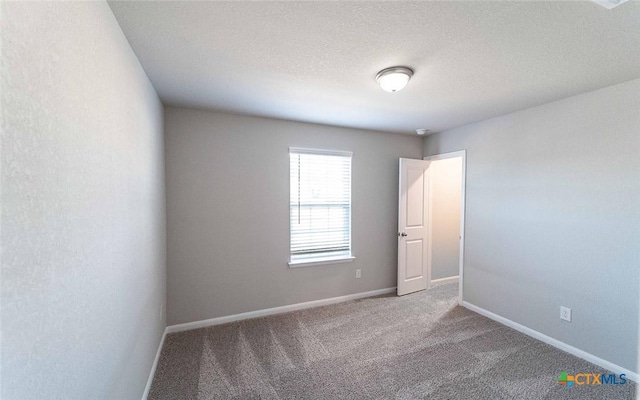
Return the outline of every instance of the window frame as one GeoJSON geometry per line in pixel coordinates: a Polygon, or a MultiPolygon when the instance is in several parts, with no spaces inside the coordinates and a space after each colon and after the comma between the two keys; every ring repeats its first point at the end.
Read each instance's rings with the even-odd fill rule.
{"type": "MultiPolygon", "coordinates": [[[[349,171],[349,222],[348,226],[349,244],[349,249],[337,254],[320,256],[316,255],[302,256],[294,257],[291,253],[292,227],[291,216],[291,182],[289,182],[289,258],[288,263],[289,267],[300,267],[344,263],[352,262],[355,258],[353,255],[352,236],[352,182],[353,152],[349,151],[315,149],[311,148],[289,147],[289,162],[292,154],[299,154],[322,155],[348,157],[350,158],[349,171]]],[[[291,167],[289,163],[289,177],[291,177],[291,167]]]]}

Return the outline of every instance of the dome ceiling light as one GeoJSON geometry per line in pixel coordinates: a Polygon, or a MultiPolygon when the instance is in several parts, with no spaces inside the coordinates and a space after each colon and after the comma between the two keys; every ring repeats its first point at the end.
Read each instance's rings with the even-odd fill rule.
{"type": "Polygon", "coordinates": [[[397,66],[384,69],[376,75],[376,80],[382,89],[388,92],[396,92],[403,89],[407,84],[413,74],[413,70],[407,67],[401,66],[397,66]]]}
{"type": "Polygon", "coordinates": [[[628,1],[629,0],[592,0],[592,1],[601,6],[607,9],[612,9],[628,1]]]}

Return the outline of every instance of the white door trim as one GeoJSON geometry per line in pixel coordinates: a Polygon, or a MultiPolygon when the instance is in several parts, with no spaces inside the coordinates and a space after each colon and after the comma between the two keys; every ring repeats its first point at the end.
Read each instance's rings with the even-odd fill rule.
{"type": "MultiPolygon", "coordinates": [[[[462,306],[463,298],[463,290],[464,286],[463,282],[464,262],[464,244],[465,232],[466,188],[466,150],[462,150],[458,151],[445,153],[424,157],[423,159],[429,161],[433,161],[452,158],[456,158],[460,157],[462,160],[462,190],[460,228],[460,246],[459,269],[459,290],[458,303],[462,306]]],[[[431,284],[431,245],[432,247],[431,240],[431,223],[432,219],[430,214],[429,219],[429,224],[428,247],[429,251],[428,274],[429,284],[431,284]]],[[[431,206],[432,202],[430,198],[429,203],[429,212],[431,215],[431,206]]],[[[431,190],[429,195],[431,196],[432,191],[431,190]]]]}

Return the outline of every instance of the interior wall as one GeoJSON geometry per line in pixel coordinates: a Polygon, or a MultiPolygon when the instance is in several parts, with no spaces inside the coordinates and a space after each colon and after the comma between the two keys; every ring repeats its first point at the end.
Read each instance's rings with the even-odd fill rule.
{"type": "Polygon", "coordinates": [[[396,286],[397,266],[398,162],[399,157],[421,158],[421,142],[417,136],[391,134],[278,120],[169,107],[165,109],[168,243],[168,324],[175,324],[396,286]],[[352,151],[352,245],[356,260],[350,263],[291,268],[287,264],[289,257],[289,147],[296,147],[352,151]],[[355,269],[362,269],[362,279],[355,279],[355,269]]]}
{"type": "Polygon", "coordinates": [[[105,2],[2,2],[2,98],[2,205],[2,269],[1,273],[2,331],[2,399],[140,399],[165,326],[165,204],[162,123],[162,105],[105,2]]]}
{"type": "Polygon", "coordinates": [[[467,149],[464,287],[464,300],[537,331],[633,371],[637,372],[640,256],[640,137],[640,79],[429,136],[424,141],[424,156],[467,149]],[[573,308],[573,321],[569,323],[559,319],[559,306],[573,308]]]}
{"type": "Polygon", "coordinates": [[[432,161],[429,166],[430,174],[431,198],[432,202],[431,209],[432,226],[431,235],[431,280],[459,276],[461,207],[462,193],[462,158],[458,157],[432,161]]]}

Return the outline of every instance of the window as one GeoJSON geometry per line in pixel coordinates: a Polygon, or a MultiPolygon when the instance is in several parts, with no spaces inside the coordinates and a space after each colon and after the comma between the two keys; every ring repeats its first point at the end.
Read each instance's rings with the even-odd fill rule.
{"type": "Polygon", "coordinates": [[[290,265],[301,265],[321,263],[343,262],[352,260],[351,245],[351,152],[314,150],[306,149],[290,148],[290,265]]]}

